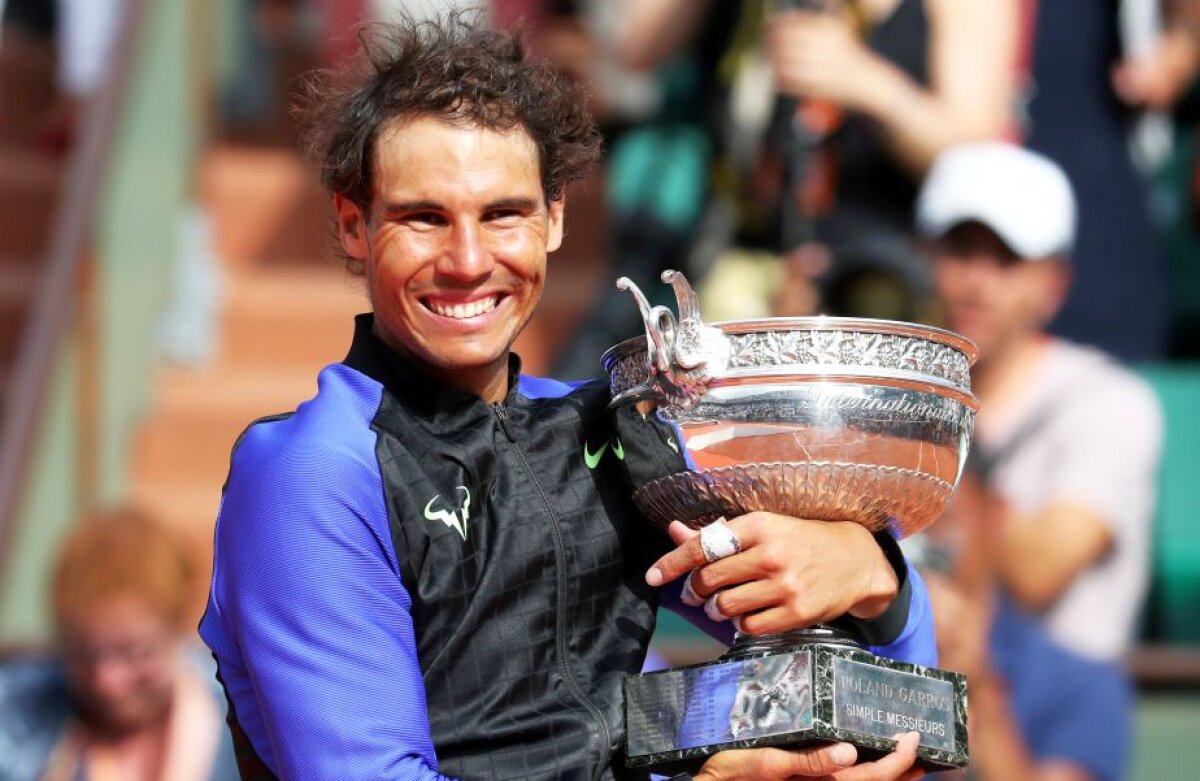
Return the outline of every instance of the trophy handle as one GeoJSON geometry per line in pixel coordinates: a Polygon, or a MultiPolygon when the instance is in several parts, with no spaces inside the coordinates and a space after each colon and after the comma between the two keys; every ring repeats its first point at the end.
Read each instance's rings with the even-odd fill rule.
{"type": "Polygon", "coordinates": [[[661,275],[661,280],[665,283],[670,284],[674,289],[678,305],[680,325],[691,323],[702,324],[698,295],[681,272],[674,270],[664,270],[661,275]]]}
{"type": "Polygon", "coordinates": [[[670,373],[672,365],[672,346],[675,340],[676,322],[674,316],[668,308],[663,306],[651,306],[648,300],[638,286],[626,277],[620,277],[615,284],[619,290],[631,292],[642,315],[647,337],[647,353],[652,373],[670,373]]]}
{"type": "Polygon", "coordinates": [[[669,307],[651,305],[638,286],[625,276],[617,280],[617,288],[633,295],[643,317],[647,338],[647,359],[649,376],[645,383],[619,395],[620,400],[657,398],[685,408],[694,405],[706,391],[710,380],[724,372],[730,360],[731,343],[719,328],[706,325],[701,318],[698,297],[682,273],[668,269],[660,278],[674,287],[680,314],[678,321],[669,307]]]}

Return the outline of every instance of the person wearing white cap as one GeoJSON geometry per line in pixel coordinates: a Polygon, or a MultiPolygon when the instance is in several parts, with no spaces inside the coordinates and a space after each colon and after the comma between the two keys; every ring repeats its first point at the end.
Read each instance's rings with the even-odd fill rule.
{"type": "Polygon", "coordinates": [[[1146,584],[1149,538],[1162,433],[1161,415],[1155,396],[1144,382],[1103,353],[1047,335],[1044,330],[1066,296],[1070,278],[1069,254],[1075,239],[1076,203],[1064,172],[1048,158],[1008,143],[981,143],[951,149],[934,162],[917,203],[917,231],[931,243],[935,286],[947,327],[975,340],[981,350],[972,381],[981,404],[974,444],[988,470],[988,487],[1009,506],[1000,570],[1005,585],[1019,604],[1041,616],[1053,639],[1092,659],[1116,660],[1128,649],[1146,584]]]}
{"type": "Polygon", "coordinates": [[[955,658],[970,678],[973,764],[977,779],[1038,778],[1121,779],[1128,759],[1132,693],[1119,661],[1129,646],[1146,583],[1148,551],[1162,429],[1158,404],[1147,384],[1102,352],[1047,335],[1045,329],[1068,294],[1077,221],[1075,199],[1065,173],[1050,159],[1013,145],[993,142],[955,147],[936,159],[917,200],[916,229],[929,244],[935,287],[946,326],[976,341],[981,351],[971,379],[980,403],[969,475],[939,529],[942,539],[971,539],[970,529],[987,529],[986,557],[962,558],[958,566],[993,571],[1002,587],[999,598],[991,597],[991,577],[963,608],[931,577],[941,652],[952,665],[955,658]]]}

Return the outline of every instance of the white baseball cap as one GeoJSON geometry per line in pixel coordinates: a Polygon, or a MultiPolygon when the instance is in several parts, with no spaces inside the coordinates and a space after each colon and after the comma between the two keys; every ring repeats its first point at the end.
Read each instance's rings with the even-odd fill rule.
{"type": "Polygon", "coordinates": [[[1027,260],[1037,260],[1069,254],[1074,242],[1076,223],[1076,205],[1068,179],[1060,167],[1049,158],[1013,144],[998,142],[984,142],[960,145],[940,154],[925,179],[916,206],[917,229],[924,238],[939,238],[958,224],[974,220],[988,227],[1020,257],[1027,260]]]}

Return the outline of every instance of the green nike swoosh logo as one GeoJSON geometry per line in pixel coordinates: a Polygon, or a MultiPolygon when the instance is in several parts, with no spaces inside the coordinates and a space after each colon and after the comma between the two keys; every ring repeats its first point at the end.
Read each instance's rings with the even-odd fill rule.
{"type": "Polygon", "coordinates": [[[613,453],[619,460],[624,461],[624,452],[622,444],[619,439],[613,441],[613,453]]]}
{"type": "Polygon", "coordinates": [[[593,453],[589,451],[588,443],[585,441],[583,453],[585,463],[589,470],[594,470],[608,447],[608,442],[604,443],[598,450],[593,453]]]}

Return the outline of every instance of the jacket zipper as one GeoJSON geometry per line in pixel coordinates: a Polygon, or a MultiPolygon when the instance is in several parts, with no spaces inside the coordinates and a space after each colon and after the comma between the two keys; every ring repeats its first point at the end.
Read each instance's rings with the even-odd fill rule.
{"type": "MultiPolygon", "coordinates": [[[[599,727],[603,741],[601,749],[605,757],[610,756],[611,732],[601,712],[584,693],[573,673],[568,662],[567,645],[564,627],[566,608],[566,591],[567,587],[565,546],[558,520],[547,495],[537,479],[512,431],[507,409],[502,402],[494,402],[492,406],[501,428],[512,445],[525,472],[538,493],[549,519],[555,547],[556,573],[556,651],[558,655],[560,668],[568,688],[574,698],[587,709],[599,727]]],[[[601,778],[605,762],[600,762],[592,777],[601,778]]]]}

